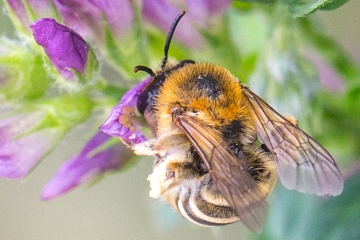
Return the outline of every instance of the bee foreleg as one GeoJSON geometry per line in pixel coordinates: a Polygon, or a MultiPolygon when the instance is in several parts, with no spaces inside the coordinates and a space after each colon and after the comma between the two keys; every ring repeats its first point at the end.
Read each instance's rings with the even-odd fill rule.
{"type": "Polygon", "coordinates": [[[193,179],[197,178],[202,176],[203,174],[198,168],[197,166],[190,162],[189,162],[183,161],[185,162],[170,162],[166,165],[166,169],[167,175],[170,179],[170,176],[174,178],[178,182],[182,180],[193,179]]]}
{"type": "Polygon", "coordinates": [[[132,147],[132,149],[136,155],[145,155],[152,156],[156,154],[156,152],[154,149],[154,145],[156,141],[156,139],[154,138],[137,144],[134,144],[132,147]]]}

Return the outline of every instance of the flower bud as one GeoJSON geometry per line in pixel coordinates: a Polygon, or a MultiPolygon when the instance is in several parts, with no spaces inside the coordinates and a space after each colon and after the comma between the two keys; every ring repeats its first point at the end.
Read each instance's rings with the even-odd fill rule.
{"type": "Polygon", "coordinates": [[[8,178],[20,178],[24,176],[57,145],[64,135],[73,127],[89,118],[92,111],[92,105],[88,98],[84,96],[71,95],[65,95],[52,99],[44,100],[40,103],[26,105],[21,108],[11,112],[2,110],[0,121],[0,176],[8,178]]]}
{"type": "Polygon", "coordinates": [[[40,19],[31,24],[30,27],[32,29],[34,38],[39,45],[43,47],[50,60],[61,75],[68,80],[73,80],[75,76],[74,76],[73,70],[80,74],[84,73],[87,62],[89,47],[80,35],[69,28],[56,22],[54,19],[44,18],[45,19],[40,19]]]}

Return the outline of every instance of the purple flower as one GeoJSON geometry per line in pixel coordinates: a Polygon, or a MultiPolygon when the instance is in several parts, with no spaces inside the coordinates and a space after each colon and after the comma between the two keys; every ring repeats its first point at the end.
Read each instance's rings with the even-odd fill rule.
{"type": "Polygon", "coordinates": [[[86,66],[89,47],[82,37],[66,26],[59,24],[53,19],[44,18],[36,21],[30,25],[35,39],[38,44],[43,47],[46,53],[58,71],[64,78],[70,80],[75,78],[71,68],[81,74],[84,72],[86,66]]]}
{"type": "Polygon", "coordinates": [[[187,17],[183,18],[177,28],[174,37],[186,45],[191,48],[198,48],[204,46],[204,40],[198,30],[200,28],[205,31],[212,31],[214,23],[220,22],[218,18],[223,16],[227,8],[230,4],[231,0],[218,1],[216,0],[208,0],[186,1],[186,7],[182,8],[178,8],[171,4],[170,1],[162,0],[143,0],[143,16],[145,20],[160,28],[163,32],[168,32],[171,24],[177,14],[183,10],[187,11],[187,17]]]}
{"type": "Polygon", "coordinates": [[[26,175],[38,162],[41,159],[49,152],[63,134],[63,132],[56,128],[46,128],[35,130],[40,120],[44,119],[46,115],[45,111],[38,110],[33,112],[23,113],[16,114],[0,120],[0,176],[8,178],[20,178],[26,175]]]}
{"type": "Polygon", "coordinates": [[[53,17],[56,15],[53,10],[54,10],[53,4],[51,0],[28,0],[26,1],[28,6],[31,12],[37,16],[31,16],[31,14],[27,9],[24,4],[22,0],[7,0],[7,2],[9,6],[19,20],[23,28],[27,30],[30,23],[36,20],[31,18],[33,17],[37,18],[35,19],[46,17],[53,17]]]}
{"type": "Polygon", "coordinates": [[[101,14],[105,16],[107,24],[109,25],[112,34],[116,37],[122,37],[122,35],[126,35],[127,32],[132,29],[133,23],[134,13],[132,9],[132,5],[131,0],[104,0],[100,1],[96,0],[90,0],[90,3],[97,7],[101,14]]]}
{"type": "Polygon", "coordinates": [[[327,90],[335,92],[341,92],[345,89],[345,85],[343,81],[340,76],[336,73],[334,69],[330,67],[328,63],[322,59],[319,55],[313,52],[306,55],[309,59],[315,66],[317,70],[319,78],[320,81],[327,90]]]}
{"type": "Polygon", "coordinates": [[[93,179],[103,173],[111,171],[116,171],[130,160],[132,156],[131,151],[127,149],[119,144],[113,146],[105,149],[102,148],[111,137],[109,135],[99,132],[89,140],[83,148],[80,154],[73,157],[66,161],[60,168],[52,179],[47,184],[42,191],[41,198],[44,200],[49,200],[67,192],[88,180],[93,179]]]}
{"type": "MultiPolygon", "coordinates": [[[[144,0],[143,3],[142,13],[145,20],[158,27],[164,32],[168,32],[171,24],[173,21],[175,16],[179,14],[182,10],[179,9],[164,0],[144,0]]],[[[182,18],[181,23],[177,27],[174,37],[189,47],[194,48],[200,47],[204,45],[204,40],[199,32],[195,28],[191,23],[190,18],[182,18]]]]}
{"type": "Polygon", "coordinates": [[[135,120],[136,118],[135,113],[137,105],[137,101],[138,97],[144,89],[148,84],[152,78],[149,77],[137,85],[126,93],[124,95],[118,105],[114,107],[107,120],[103,124],[100,128],[100,130],[112,136],[118,137],[126,144],[132,144],[142,142],[147,139],[143,134],[139,125],[135,120]]]}
{"type": "Polygon", "coordinates": [[[104,23],[108,25],[112,34],[117,37],[120,37],[127,34],[125,33],[132,28],[132,23],[134,15],[132,8],[132,4],[130,0],[104,0],[100,1],[92,0],[83,1],[79,0],[57,0],[53,2],[56,6],[63,19],[65,24],[84,36],[87,36],[98,41],[99,43],[103,43],[105,39],[105,31],[104,23]],[[106,23],[104,20],[105,17],[106,23]]]}
{"type": "Polygon", "coordinates": [[[211,20],[217,20],[218,22],[218,18],[223,16],[230,5],[231,4],[231,0],[199,0],[195,1],[191,0],[187,0],[189,1],[186,1],[187,7],[187,14],[192,20],[194,22],[201,28],[205,30],[211,30],[211,28],[214,22],[214,21],[211,20]]]}
{"type": "Polygon", "coordinates": [[[9,0],[7,1],[10,7],[16,16],[19,20],[23,27],[28,26],[31,21],[30,20],[25,7],[22,1],[20,0],[9,0]]]}

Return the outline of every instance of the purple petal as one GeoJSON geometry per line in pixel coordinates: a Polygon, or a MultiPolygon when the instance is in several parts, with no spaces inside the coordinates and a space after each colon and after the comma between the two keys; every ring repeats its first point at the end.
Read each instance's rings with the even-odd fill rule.
{"type": "Polygon", "coordinates": [[[146,140],[146,138],[142,132],[140,126],[135,123],[132,119],[135,114],[138,96],[140,95],[144,88],[153,78],[149,77],[124,94],[124,95],[118,105],[114,107],[108,118],[100,128],[100,130],[112,136],[118,137],[126,143],[131,144],[142,142],[146,140]]]}
{"type": "Polygon", "coordinates": [[[32,10],[36,13],[36,17],[39,18],[50,18],[56,17],[57,13],[55,10],[52,0],[27,0],[28,4],[31,6],[32,10]]]}
{"type": "Polygon", "coordinates": [[[41,119],[45,118],[45,113],[41,111],[37,111],[29,113],[22,113],[0,120],[0,176],[8,178],[20,178],[27,174],[52,147],[59,138],[59,131],[55,129],[45,129],[38,131],[31,131],[41,119]]]}
{"type": "Polygon", "coordinates": [[[74,74],[69,69],[73,69],[80,73],[83,73],[86,67],[88,50],[89,50],[87,43],[82,38],[82,37],[66,26],[59,24],[53,19],[44,18],[36,21],[30,25],[35,39],[38,44],[43,47],[46,53],[56,68],[61,74],[65,78],[70,80],[74,78],[74,74]]]}
{"type": "MultiPolygon", "coordinates": [[[[54,17],[56,15],[53,11],[53,5],[51,0],[27,0],[27,3],[36,16],[36,18],[50,17],[54,17]]],[[[27,29],[31,22],[30,17],[26,8],[24,5],[22,0],[9,0],[7,1],[12,10],[20,21],[23,26],[23,27],[27,29]]]]}
{"type": "Polygon", "coordinates": [[[94,39],[99,43],[103,43],[105,38],[104,24],[108,25],[112,34],[119,38],[126,37],[128,31],[132,29],[133,23],[134,13],[132,9],[132,1],[128,0],[104,0],[100,1],[92,0],[56,0],[53,2],[61,15],[64,22],[65,23],[77,32],[84,36],[94,39]],[[104,17],[107,21],[104,22],[104,17]]]}
{"type": "Polygon", "coordinates": [[[7,1],[10,7],[21,23],[24,27],[28,26],[30,22],[30,20],[25,7],[21,0],[9,0],[7,1]]]}
{"type": "Polygon", "coordinates": [[[199,0],[195,1],[191,0],[187,0],[189,1],[186,1],[187,5],[187,15],[203,29],[206,30],[210,30],[207,28],[211,27],[211,19],[214,17],[218,18],[222,16],[225,12],[229,6],[231,2],[231,0],[199,0]]]}
{"type": "Polygon", "coordinates": [[[324,87],[330,91],[337,92],[341,92],[345,89],[345,85],[344,82],[338,74],[330,67],[328,63],[322,59],[321,58],[320,56],[314,53],[309,53],[307,56],[313,63],[317,69],[319,78],[321,83],[325,86],[324,87]]]}
{"type": "MultiPolygon", "coordinates": [[[[143,0],[143,15],[145,20],[160,28],[163,32],[167,33],[174,19],[181,11],[169,3],[163,0],[143,0]]],[[[184,44],[191,48],[198,48],[204,46],[204,40],[200,34],[191,23],[189,18],[183,17],[180,24],[178,25],[174,35],[175,39],[179,40],[184,44]]]]}
{"type": "Polygon", "coordinates": [[[91,4],[97,7],[105,17],[108,25],[109,25],[112,33],[119,37],[123,34],[125,35],[127,31],[128,31],[132,28],[132,24],[134,15],[132,8],[132,4],[130,0],[104,0],[100,1],[96,0],[90,0],[91,4]]]}
{"type": "Polygon", "coordinates": [[[0,144],[0,176],[7,178],[19,178],[23,177],[30,172],[31,169],[37,164],[40,159],[44,157],[46,153],[50,150],[58,138],[57,129],[46,129],[44,130],[38,131],[25,136],[15,140],[11,140],[5,141],[0,144]]]}
{"type": "Polygon", "coordinates": [[[84,146],[81,152],[81,155],[85,155],[89,153],[93,150],[97,148],[98,146],[102,145],[102,144],[110,139],[110,137],[109,135],[99,131],[96,135],[89,140],[84,146]]]}
{"type": "Polygon", "coordinates": [[[131,151],[120,145],[116,145],[107,149],[99,151],[95,148],[99,148],[103,143],[111,137],[103,133],[99,132],[87,143],[81,154],[73,157],[64,163],[57,172],[50,182],[49,181],[42,191],[41,198],[44,200],[49,200],[65,193],[69,191],[88,180],[92,179],[105,172],[112,171],[116,171],[128,161],[132,156],[131,151]],[[91,145],[92,149],[89,149],[91,145]]]}
{"type": "Polygon", "coordinates": [[[55,145],[59,140],[63,134],[63,128],[38,128],[38,124],[44,120],[48,114],[46,110],[34,110],[36,111],[18,113],[6,118],[0,119],[0,176],[8,178],[20,178],[26,175],[55,145]]]}
{"type": "Polygon", "coordinates": [[[72,29],[77,32],[86,37],[90,37],[99,41],[99,42],[103,42],[104,38],[103,23],[101,13],[97,7],[92,5],[88,1],[84,0],[55,0],[54,3],[57,9],[61,15],[64,22],[67,26],[71,26],[72,29]],[[76,9],[76,11],[73,10],[76,9]]]}

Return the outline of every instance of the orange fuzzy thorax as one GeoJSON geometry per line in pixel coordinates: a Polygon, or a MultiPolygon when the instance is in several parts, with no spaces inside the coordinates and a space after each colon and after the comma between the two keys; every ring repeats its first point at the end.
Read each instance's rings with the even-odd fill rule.
{"type": "MultiPolygon", "coordinates": [[[[196,113],[198,118],[204,123],[214,127],[226,125],[232,121],[241,117],[243,121],[245,120],[248,125],[253,126],[249,117],[249,111],[238,80],[226,69],[220,66],[207,63],[196,63],[198,64],[185,66],[175,71],[169,76],[160,89],[159,95],[157,96],[158,102],[156,106],[159,113],[163,113],[170,114],[176,108],[178,108],[196,113]],[[205,83],[200,82],[206,78],[210,78],[211,81],[205,80],[205,83]],[[199,87],[199,81],[202,85],[199,87]]],[[[159,115],[159,121],[163,118],[159,115]]],[[[158,126],[162,126],[160,121],[158,126]]]]}

